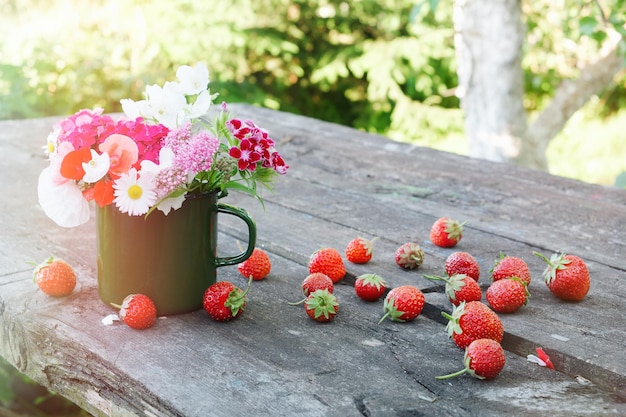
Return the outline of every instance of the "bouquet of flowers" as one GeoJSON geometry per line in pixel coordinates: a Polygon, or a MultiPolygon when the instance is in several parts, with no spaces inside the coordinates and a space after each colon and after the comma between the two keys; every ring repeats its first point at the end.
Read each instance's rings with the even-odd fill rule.
{"type": "Polygon", "coordinates": [[[274,141],[267,133],[249,120],[242,120],[231,117],[224,102],[216,118],[210,119],[208,112],[218,94],[212,94],[209,88],[209,72],[202,63],[195,66],[180,66],[176,73],[178,82],[166,82],[163,86],[153,85],[147,87],[144,100],[136,101],[125,99],[120,101],[126,118],[117,121],[103,113],[103,109],[81,110],[55,125],[47,140],[46,150],[50,163],[40,174],[38,184],[39,203],[48,217],[62,227],[75,227],[88,221],[90,216],[89,202],[94,200],[101,208],[112,203],[122,212],[132,216],[146,215],[156,208],[166,214],[181,207],[187,193],[221,192],[223,196],[231,189],[242,191],[261,199],[258,185],[270,186],[275,175],[286,173],[288,167],[274,146],[274,141]]]}

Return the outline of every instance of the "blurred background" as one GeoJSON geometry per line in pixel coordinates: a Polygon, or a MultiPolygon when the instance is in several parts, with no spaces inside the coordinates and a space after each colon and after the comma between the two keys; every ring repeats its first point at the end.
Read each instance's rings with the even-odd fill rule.
{"type": "MultiPolygon", "coordinates": [[[[219,101],[244,102],[330,121],[387,136],[391,139],[468,155],[463,116],[455,89],[458,83],[453,21],[454,3],[435,0],[240,0],[218,1],[175,0],[163,1],[133,0],[0,0],[0,120],[70,114],[82,108],[102,107],[107,112],[121,112],[120,98],[140,99],[145,86],[174,79],[177,66],[204,61],[211,73],[211,91],[220,93],[219,101]]],[[[562,81],[579,77],[582,63],[590,61],[602,47],[602,32],[596,29],[593,11],[624,10],[624,0],[525,0],[521,2],[526,33],[523,50],[524,106],[531,117],[546,105],[562,81]]],[[[626,187],[626,83],[626,74],[623,69],[614,82],[577,111],[546,149],[550,173],[593,183],[626,187]]],[[[31,415],[50,415],[39,406],[51,398],[48,392],[23,400],[15,387],[26,382],[6,364],[0,366],[0,404],[31,415]]]]}

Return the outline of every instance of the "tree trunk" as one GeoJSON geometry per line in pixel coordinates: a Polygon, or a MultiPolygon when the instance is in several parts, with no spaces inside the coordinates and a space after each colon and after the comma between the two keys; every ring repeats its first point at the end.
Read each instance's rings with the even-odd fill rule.
{"type": "MultiPolygon", "coordinates": [[[[457,0],[455,4],[454,17],[455,33],[455,47],[457,56],[459,85],[458,92],[465,115],[466,130],[469,141],[469,156],[497,161],[508,162],[518,159],[522,153],[527,133],[527,115],[523,106],[524,84],[521,64],[525,30],[521,18],[521,0],[457,0]]],[[[545,168],[545,158],[536,162],[536,168],[545,168]]]]}
{"type": "Polygon", "coordinates": [[[578,110],[593,96],[599,93],[614,82],[615,77],[625,66],[625,61],[619,50],[618,45],[621,39],[615,35],[606,45],[609,49],[608,53],[601,57],[597,61],[587,65],[581,70],[580,76],[576,79],[564,81],[557,89],[551,102],[547,105],[530,126],[528,132],[529,144],[536,148],[532,153],[524,148],[520,160],[524,165],[525,158],[531,158],[534,152],[540,152],[545,155],[546,149],[551,139],[561,131],[571,116],[578,110]]]}
{"type": "Polygon", "coordinates": [[[523,71],[521,66],[525,29],[522,21],[521,0],[456,0],[454,13],[455,37],[459,82],[458,93],[465,116],[466,131],[469,141],[469,156],[497,161],[512,162],[536,169],[547,170],[546,148],[551,140],[562,130],[569,118],[594,95],[598,94],[613,82],[615,77],[626,65],[623,54],[619,52],[619,43],[624,41],[617,32],[611,33],[603,48],[606,52],[596,61],[584,67],[577,79],[564,81],[557,89],[553,99],[529,128],[528,116],[523,107],[523,71]]]}

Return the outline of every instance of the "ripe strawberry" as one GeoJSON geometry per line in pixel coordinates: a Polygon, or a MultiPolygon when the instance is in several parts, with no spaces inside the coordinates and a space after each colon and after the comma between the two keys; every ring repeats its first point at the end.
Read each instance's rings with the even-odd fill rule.
{"type": "Polygon", "coordinates": [[[528,285],[530,285],[531,279],[531,275],[528,267],[526,263],[523,259],[517,257],[501,254],[499,259],[495,261],[494,265],[490,272],[494,281],[506,278],[517,277],[528,285]]]}
{"type": "Polygon", "coordinates": [[[430,235],[430,239],[433,244],[441,247],[448,248],[454,247],[461,239],[465,222],[461,223],[451,218],[445,217],[437,219],[431,228],[430,235]]]}
{"type": "Polygon", "coordinates": [[[313,253],[309,261],[308,267],[310,273],[320,272],[328,276],[335,283],[336,283],[343,279],[346,273],[345,266],[339,252],[333,248],[323,248],[313,253]]]}
{"type": "Polygon", "coordinates": [[[143,294],[131,294],[124,298],[120,307],[119,314],[120,320],[131,328],[140,330],[150,328],[154,323],[157,316],[157,310],[153,301],[147,296],[143,294]]]}
{"type": "Polygon", "coordinates": [[[416,287],[408,285],[404,285],[393,289],[388,293],[385,299],[383,308],[385,313],[378,323],[380,324],[386,317],[393,321],[403,322],[414,320],[423,310],[425,298],[422,292],[416,287]]]}
{"type": "Polygon", "coordinates": [[[253,279],[249,278],[246,290],[243,291],[232,283],[225,281],[220,281],[213,284],[207,288],[203,297],[203,306],[206,312],[216,321],[227,321],[240,316],[244,312],[246,305],[246,296],[250,288],[253,279]]]}
{"type": "Polygon", "coordinates": [[[325,289],[332,293],[334,292],[334,286],[333,282],[327,275],[320,273],[312,273],[305,278],[302,284],[302,290],[305,297],[311,293],[317,290],[321,289],[325,289]]]}
{"type": "Polygon", "coordinates": [[[354,239],[349,242],[347,246],[345,251],[346,259],[352,263],[361,264],[367,263],[371,260],[373,251],[373,245],[377,238],[371,240],[367,240],[359,237],[354,239]]]}
{"type": "Polygon", "coordinates": [[[506,359],[504,351],[499,342],[489,339],[477,339],[470,343],[465,351],[464,358],[464,362],[465,368],[452,374],[436,377],[438,380],[456,377],[468,373],[475,378],[489,380],[495,378],[501,372],[505,365],[506,359]]]}
{"type": "Polygon", "coordinates": [[[480,272],[480,268],[478,263],[472,255],[466,252],[454,252],[448,256],[445,262],[445,269],[448,276],[452,276],[455,274],[463,274],[468,276],[477,281],[479,280],[480,272]]]}
{"type": "Polygon", "coordinates": [[[516,311],[522,306],[526,304],[530,295],[524,282],[520,279],[516,277],[511,278],[505,278],[493,282],[487,290],[486,295],[486,299],[493,310],[499,313],[512,313],[516,311]]]}
{"type": "Polygon", "coordinates": [[[464,349],[474,340],[484,338],[492,339],[501,343],[504,333],[503,325],[497,314],[486,305],[479,301],[472,301],[470,302],[462,302],[452,310],[452,316],[443,311],[441,314],[449,320],[446,330],[457,346],[464,349]]]}
{"type": "Polygon", "coordinates": [[[337,313],[339,306],[336,296],[327,290],[323,289],[321,290],[317,290],[308,295],[305,301],[305,311],[310,318],[319,322],[328,322],[332,320],[337,313]]]}
{"type": "Polygon", "coordinates": [[[480,301],[482,297],[482,292],[477,282],[472,278],[464,274],[455,274],[449,277],[441,277],[429,275],[424,275],[424,278],[435,281],[440,280],[445,282],[445,292],[452,304],[458,305],[462,302],[476,301],[480,301]]]}
{"type": "Polygon", "coordinates": [[[57,297],[69,295],[74,289],[76,285],[76,275],[72,267],[64,261],[52,256],[35,268],[33,274],[33,279],[44,294],[57,297]]]}
{"type": "Polygon", "coordinates": [[[583,299],[588,292],[590,287],[590,278],[588,268],[582,259],[575,255],[559,254],[553,254],[550,259],[539,253],[533,251],[533,254],[544,260],[548,265],[543,274],[546,284],[552,293],[557,297],[564,300],[579,301],[583,299]]]}
{"type": "Polygon", "coordinates": [[[364,274],[356,278],[354,286],[355,292],[358,297],[366,301],[376,301],[383,295],[386,289],[386,283],[383,278],[375,274],[364,274]]]}
{"type": "Polygon", "coordinates": [[[239,264],[237,268],[241,275],[248,279],[251,277],[254,281],[262,280],[271,272],[271,262],[266,252],[259,248],[255,248],[251,256],[245,261],[239,264]]]}
{"type": "Polygon", "coordinates": [[[405,243],[398,248],[395,254],[395,258],[397,265],[404,269],[413,269],[417,268],[423,264],[424,258],[424,252],[418,244],[413,242],[405,243]]]}
{"type": "Polygon", "coordinates": [[[322,273],[312,273],[305,278],[302,283],[302,291],[305,298],[297,302],[290,302],[287,304],[293,305],[297,305],[302,304],[311,293],[320,290],[328,290],[328,292],[333,293],[334,291],[334,285],[331,279],[326,275],[322,273]]]}

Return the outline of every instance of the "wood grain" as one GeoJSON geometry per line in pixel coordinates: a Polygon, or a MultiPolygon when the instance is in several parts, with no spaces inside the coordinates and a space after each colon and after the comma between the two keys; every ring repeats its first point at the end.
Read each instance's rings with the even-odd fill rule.
{"type": "MultiPolygon", "coordinates": [[[[269,252],[273,265],[269,279],[253,284],[244,316],[227,324],[212,322],[204,311],[159,319],[153,328],[136,332],[122,325],[103,326],[100,319],[114,311],[98,299],[95,274],[95,221],[75,229],[61,229],[47,219],[37,204],[36,185],[38,173],[47,163],[39,151],[56,118],[0,122],[0,214],[0,354],[27,375],[78,403],[94,415],[192,416],[261,415],[343,416],[430,415],[434,416],[569,415],[585,410],[583,415],[617,415],[626,413],[626,330],[620,323],[626,288],[625,244],[622,237],[626,216],[626,192],[587,184],[511,166],[482,161],[390,141],[385,138],[300,116],[238,104],[233,112],[268,129],[291,168],[287,175],[278,179],[273,193],[265,193],[265,210],[253,199],[232,193],[225,201],[248,209],[258,224],[258,245],[269,252]],[[497,379],[487,383],[468,377],[439,382],[433,377],[462,368],[462,352],[448,338],[441,312],[451,310],[439,286],[423,279],[422,274],[442,274],[445,258],[456,249],[472,253],[481,265],[481,288],[489,286],[489,270],[501,251],[524,258],[532,271],[531,302],[515,314],[501,315],[506,331],[507,366],[497,379]],[[307,273],[308,256],[319,247],[330,246],[342,251],[349,239],[379,236],[373,261],[366,265],[347,264],[348,274],[336,290],[341,306],[336,319],[325,326],[309,320],[302,309],[288,304],[301,298],[300,285],[307,273]],[[377,322],[382,315],[382,302],[366,303],[356,298],[352,286],[356,275],[376,271],[392,286],[413,284],[425,291],[427,306],[415,323],[377,322]],[[583,257],[591,270],[592,287],[585,301],[578,303],[561,302],[551,295],[541,280],[542,262],[531,254],[534,249],[547,254],[563,250],[583,257]],[[80,280],[72,296],[59,299],[46,297],[33,285],[30,261],[41,261],[52,253],[74,264],[80,280]],[[441,249],[428,242],[428,231],[435,218],[445,215],[467,221],[464,237],[455,249],[441,249]],[[417,241],[427,253],[424,265],[418,271],[402,271],[393,264],[393,253],[402,242],[417,241]],[[559,371],[555,372],[527,362],[525,356],[541,346],[550,354],[559,371]]],[[[236,241],[247,239],[244,223],[220,215],[220,254],[238,253],[236,241]]],[[[246,285],[234,266],[219,269],[218,278],[246,285]]]]}

